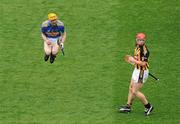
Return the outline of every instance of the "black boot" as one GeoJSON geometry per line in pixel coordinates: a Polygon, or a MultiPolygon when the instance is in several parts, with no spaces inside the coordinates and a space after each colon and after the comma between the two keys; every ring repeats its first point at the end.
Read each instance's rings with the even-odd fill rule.
{"type": "Polygon", "coordinates": [[[127,105],[124,105],[119,108],[119,112],[126,113],[132,112],[131,111],[131,106],[127,105]]]}
{"type": "Polygon", "coordinates": [[[144,109],[145,113],[145,116],[151,115],[149,114],[153,111],[154,107],[149,103],[146,105],[145,106],[145,111],[144,109]]]}
{"type": "Polygon", "coordinates": [[[49,57],[50,56],[45,54],[44,59],[44,61],[48,61],[49,57]]]}
{"type": "Polygon", "coordinates": [[[56,55],[51,54],[50,58],[50,62],[51,64],[55,61],[56,55]]]}

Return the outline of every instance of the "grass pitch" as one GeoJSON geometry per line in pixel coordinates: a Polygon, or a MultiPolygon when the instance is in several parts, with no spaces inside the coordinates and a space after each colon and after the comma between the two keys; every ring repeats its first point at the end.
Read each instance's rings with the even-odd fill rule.
{"type": "Polygon", "coordinates": [[[179,47],[180,12],[179,1],[175,0],[168,1],[162,0],[140,0],[136,1],[132,0],[55,0],[33,0],[29,1],[19,0],[1,0],[0,5],[1,16],[0,25],[0,55],[1,59],[0,64],[0,123],[3,124],[97,124],[140,124],[175,124],[180,123],[179,115],[180,103],[179,80],[179,64],[180,58],[179,47]],[[129,82],[133,68],[122,60],[125,54],[132,54],[134,46],[134,37],[137,32],[145,32],[148,37],[147,44],[150,50],[150,71],[161,79],[157,84],[152,78],[148,79],[142,90],[148,98],[155,108],[151,117],[144,117],[143,112],[144,108],[139,101],[135,101],[132,114],[122,114],[117,112],[117,107],[122,104],[126,103],[129,82]],[[49,12],[56,12],[65,24],[67,33],[67,40],[65,44],[65,57],[60,52],[54,65],[43,61],[43,46],[40,34],[40,27],[49,12]]]}

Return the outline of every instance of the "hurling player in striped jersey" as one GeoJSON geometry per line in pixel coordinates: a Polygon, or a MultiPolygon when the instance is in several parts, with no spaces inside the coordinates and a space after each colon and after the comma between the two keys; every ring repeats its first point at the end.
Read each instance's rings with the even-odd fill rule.
{"type": "Polygon", "coordinates": [[[127,105],[121,106],[119,110],[121,112],[128,113],[126,112],[131,112],[131,109],[134,99],[137,98],[141,101],[145,108],[145,114],[146,116],[149,115],[152,111],[154,107],[150,104],[146,97],[140,90],[143,86],[143,85],[146,81],[148,79],[149,71],[149,66],[148,62],[149,56],[149,51],[146,45],[145,46],[146,39],[146,35],[143,33],[138,33],[136,36],[136,46],[134,52],[134,57],[131,56],[129,59],[130,63],[134,64],[135,67],[132,75],[131,82],[129,88],[129,92],[128,96],[127,105]]]}

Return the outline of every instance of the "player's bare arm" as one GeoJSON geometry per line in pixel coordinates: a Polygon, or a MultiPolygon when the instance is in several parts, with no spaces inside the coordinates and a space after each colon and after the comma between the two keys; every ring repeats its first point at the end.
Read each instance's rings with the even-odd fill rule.
{"type": "Polygon", "coordinates": [[[147,64],[148,63],[143,61],[139,61],[135,59],[134,58],[133,62],[138,65],[142,66],[146,66],[147,64]]]}
{"type": "Polygon", "coordinates": [[[145,66],[147,65],[147,62],[138,60],[137,61],[136,57],[132,57],[131,55],[126,55],[124,59],[125,59],[125,61],[133,65],[136,64],[136,65],[145,66]]]}
{"type": "Polygon", "coordinates": [[[46,36],[42,33],[41,34],[43,41],[47,43],[47,44],[51,44],[50,40],[49,42],[46,36]]]}
{"type": "Polygon", "coordinates": [[[67,33],[65,31],[62,35],[62,37],[61,42],[64,43],[65,42],[67,33]]]}

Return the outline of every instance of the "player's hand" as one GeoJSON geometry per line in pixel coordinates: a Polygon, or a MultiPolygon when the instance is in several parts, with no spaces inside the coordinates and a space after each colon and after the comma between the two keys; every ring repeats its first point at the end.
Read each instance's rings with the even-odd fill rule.
{"type": "Polygon", "coordinates": [[[134,57],[133,57],[130,55],[126,55],[124,58],[125,61],[133,65],[135,64],[135,60],[134,57]]]}
{"type": "Polygon", "coordinates": [[[64,48],[64,43],[60,43],[61,48],[64,48]]]}
{"type": "Polygon", "coordinates": [[[136,56],[133,57],[135,58],[133,59],[138,60],[138,57],[136,56]]]}
{"type": "Polygon", "coordinates": [[[134,63],[135,59],[131,56],[130,55],[129,60],[131,63],[134,63]]]}
{"type": "Polygon", "coordinates": [[[141,66],[146,66],[147,64],[147,62],[143,62],[142,61],[141,66]]]}
{"type": "Polygon", "coordinates": [[[46,41],[47,45],[51,45],[51,42],[48,40],[46,41]]]}

